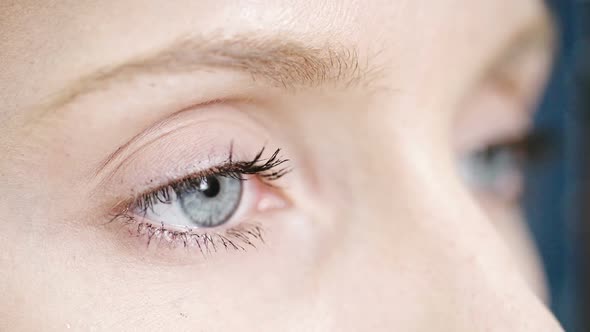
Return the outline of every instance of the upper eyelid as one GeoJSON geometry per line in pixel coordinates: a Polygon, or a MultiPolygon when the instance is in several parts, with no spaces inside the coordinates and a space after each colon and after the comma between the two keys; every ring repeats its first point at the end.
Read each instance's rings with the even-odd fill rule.
{"type": "Polygon", "coordinates": [[[272,153],[281,143],[274,138],[273,131],[266,123],[252,113],[260,108],[250,101],[217,100],[200,105],[191,106],[157,121],[150,123],[146,121],[141,131],[126,143],[124,147],[102,159],[103,169],[97,170],[101,159],[97,160],[95,166],[88,169],[88,185],[91,197],[98,199],[108,199],[109,210],[119,202],[128,201],[130,196],[135,196],[156,187],[157,183],[163,184],[223,164],[227,158],[227,154],[231,141],[236,140],[235,160],[248,160],[264,146],[270,147],[268,153],[272,153]],[[231,132],[231,137],[221,133],[231,132]]]}
{"type": "MultiPolygon", "coordinates": [[[[263,174],[264,171],[272,170],[290,161],[280,156],[281,150],[280,148],[276,149],[269,157],[264,157],[265,147],[263,147],[257,155],[252,160],[248,161],[233,160],[233,144],[228,153],[228,159],[221,164],[196,173],[190,174],[175,180],[169,181],[168,183],[155,188],[146,190],[148,193],[171,186],[173,187],[178,184],[188,180],[201,178],[210,175],[227,174],[231,176],[235,175],[230,173],[241,173],[245,175],[258,175],[263,174]],[[250,169],[245,168],[249,166],[244,164],[250,164],[250,169]]],[[[292,168],[286,167],[274,170],[273,176],[270,180],[281,177],[289,172],[292,168]]]]}
{"type": "MultiPolygon", "coordinates": [[[[100,178],[99,183],[103,183],[119,169],[129,160],[145,146],[174,134],[199,122],[198,118],[189,113],[196,112],[202,113],[207,108],[214,106],[219,106],[224,108],[229,107],[235,110],[240,107],[250,105],[253,101],[247,98],[233,98],[215,99],[199,103],[166,116],[156,122],[132,137],[128,141],[116,148],[116,150],[98,162],[96,166],[90,171],[89,178],[93,180],[100,178]],[[111,167],[114,163],[117,166],[111,167]],[[102,173],[108,173],[103,176],[102,173]]],[[[255,119],[245,112],[239,112],[240,116],[258,123],[255,119]]],[[[215,114],[219,113],[219,110],[215,110],[215,114]]]]}
{"type": "MultiPolygon", "coordinates": [[[[124,144],[120,146],[112,153],[102,160],[96,168],[92,172],[92,178],[99,177],[100,173],[108,169],[109,165],[118,162],[118,165],[113,169],[108,171],[111,175],[121,168],[125,161],[133,157],[133,154],[137,152],[137,150],[129,154],[124,154],[139,142],[143,142],[143,145],[147,145],[158,140],[166,137],[172,134],[177,130],[181,129],[190,125],[191,124],[183,124],[169,129],[162,133],[167,124],[171,123],[174,119],[175,115],[174,115],[159,122],[136,135],[124,144]]],[[[104,182],[107,179],[104,179],[100,182],[104,182]]],[[[194,106],[198,107],[199,105],[194,106]]]]}
{"type": "Polygon", "coordinates": [[[177,121],[185,112],[207,106],[228,104],[233,103],[238,103],[238,100],[215,100],[211,102],[206,102],[193,106],[189,109],[179,111],[157,122],[134,136],[125,143],[117,148],[115,151],[100,161],[96,167],[92,169],[89,178],[93,181],[98,180],[98,187],[106,182],[120,169],[138,153],[140,152],[142,148],[176,133],[181,130],[194,124],[189,121],[177,121]]]}
{"type": "Polygon", "coordinates": [[[502,75],[507,73],[498,73],[498,68],[502,68],[504,63],[510,62],[514,58],[533,49],[537,49],[550,54],[555,47],[556,41],[554,22],[549,14],[537,16],[533,19],[525,22],[515,33],[510,35],[508,39],[498,45],[499,49],[495,52],[491,53],[493,55],[487,62],[483,75],[487,75],[491,72],[496,75],[502,75]]]}
{"type": "Polygon", "coordinates": [[[113,210],[119,211],[127,208],[138,201],[137,200],[149,195],[156,193],[157,191],[176,186],[182,182],[200,178],[209,175],[218,175],[224,172],[229,171],[238,173],[242,172],[247,175],[264,175],[264,171],[274,170],[268,180],[273,181],[289,173],[293,169],[290,167],[280,167],[291,160],[283,158],[280,154],[281,148],[276,149],[269,157],[264,157],[265,147],[263,147],[257,155],[251,161],[245,161],[233,160],[233,146],[231,144],[227,160],[220,165],[214,166],[199,172],[193,173],[177,179],[171,180],[163,184],[145,190],[126,201],[118,202],[113,210]]]}

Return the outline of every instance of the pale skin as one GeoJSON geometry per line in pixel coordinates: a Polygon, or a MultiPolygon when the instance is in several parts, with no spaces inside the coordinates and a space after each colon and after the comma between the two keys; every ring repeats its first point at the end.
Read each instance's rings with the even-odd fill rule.
{"type": "MultiPolygon", "coordinates": [[[[494,192],[475,189],[457,172],[457,160],[470,150],[524,135],[549,68],[552,46],[551,22],[540,0],[361,1],[238,1],[234,0],[124,1],[4,1],[0,6],[0,237],[0,331],[449,331],[562,331],[550,312],[541,266],[519,211],[517,178],[501,183],[494,192]],[[230,147],[235,160],[249,159],[264,146],[267,160],[278,147],[291,171],[270,187],[251,174],[242,191],[258,192],[242,199],[231,221],[210,233],[217,241],[186,244],[179,232],[147,238],[138,232],[138,224],[111,218],[122,204],[168,182],[214,167],[227,158],[230,147]],[[225,249],[219,234],[253,225],[247,240],[233,239],[243,250],[225,249]]],[[[167,230],[167,218],[150,223],[154,229],[167,230]]]]}

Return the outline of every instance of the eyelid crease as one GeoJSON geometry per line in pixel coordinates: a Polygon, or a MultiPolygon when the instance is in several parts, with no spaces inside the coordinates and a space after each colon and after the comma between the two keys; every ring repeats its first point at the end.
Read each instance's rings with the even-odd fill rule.
{"type": "Polygon", "coordinates": [[[99,185],[105,182],[119,170],[137,151],[132,151],[128,154],[125,153],[132,148],[137,142],[142,142],[142,146],[146,146],[175,133],[180,130],[191,125],[187,122],[176,123],[179,117],[183,116],[187,111],[213,105],[222,105],[232,103],[249,102],[248,100],[234,99],[218,99],[194,105],[176,112],[150,126],[146,129],[138,133],[98,163],[98,165],[89,173],[89,178],[93,181],[100,177],[99,181],[99,185]],[[113,169],[109,169],[109,165],[117,163],[113,169]],[[108,173],[103,176],[100,174],[104,172],[108,173]]]}
{"type": "MultiPolygon", "coordinates": [[[[93,179],[99,176],[101,172],[107,169],[107,167],[118,159],[120,159],[124,152],[137,142],[142,140],[156,133],[170,123],[180,114],[185,110],[181,110],[173,115],[159,122],[134,136],[129,140],[118,148],[99,163],[97,167],[92,171],[91,176],[93,179]]],[[[150,143],[167,136],[184,127],[186,125],[180,125],[150,139],[146,144],[150,143]]],[[[120,162],[116,168],[108,173],[112,174],[117,171],[128,158],[132,157],[132,154],[127,156],[120,162]]],[[[217,101],[205,103],[204,104],[191,106],[191,108],[194,108],[205,105],[210,105],[216,103],[223,103],[223,101],[217,101]]],[[[101,180],[103,183],[108,177],[108,176],[101,180]]]]}

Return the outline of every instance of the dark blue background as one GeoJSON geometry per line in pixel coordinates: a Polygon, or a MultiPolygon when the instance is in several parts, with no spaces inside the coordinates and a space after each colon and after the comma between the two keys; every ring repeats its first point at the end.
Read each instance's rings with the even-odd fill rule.
{"type": "Polygon", "coordinates": [[[590,1],[582,0],[547,0],[549,6],[553,9],[560,28],[560,45],[552,78],[536,119],[536,127],[549,132],[554,142],[551,157],[531,168],[528,176],[525,208],[530,225],[544,262],[549,281],[552,300],[552,308],[568,332],[589,332],[590,328],[581,320],[586,318],[581,307],[583,293],[580,289],[580,263],[586,261],[577,243],[582,237],[577,236],[580,229],[581,209],[578,193],[582,190],[580,186],[584,183],[584,172],[580,158],[584,155],[581,142],[583,126],[580,120],[580,105],[576,103],[576,85],[577,65],[582,60],[580,54],[584,44],[584,34],[588,32],[587,13],[590,6],[590,1]]]}

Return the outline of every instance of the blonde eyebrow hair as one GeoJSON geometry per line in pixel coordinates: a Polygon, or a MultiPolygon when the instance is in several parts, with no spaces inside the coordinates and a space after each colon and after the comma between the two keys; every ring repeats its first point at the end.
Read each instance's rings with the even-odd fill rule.
{"type": "Polygon", "coordinates": [[[361,64],[357,50],[339,45],[325,45],[321,47],[308,46],[300,42],[287,39],[276,38],[271,39],[242,37],[237,36],[231,39],[201,38],[183,38],[172,43],[163,49],[147,55],[141,56],[125,63],[100,69],[75,81],[55,96],[49,104],[53,107],[64,105],[82,95],[105,88],[115,82],[130,81],[137,76],[146,74],[183,73],[213,68],[238,70],[250,74],[254,80],[263,80],[273,86],[289,89],[300,87],[316,87],[328,84],[336,84],[340,86],[348,87],[364,82],[368,85],[377,71],[371,69],[367,59],[361,64]]]}

